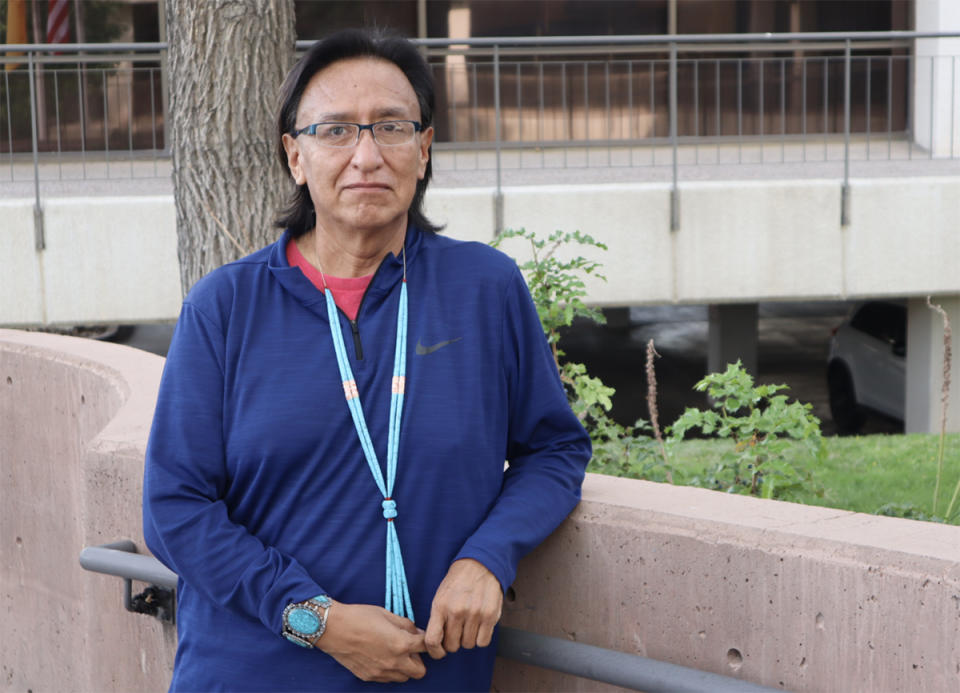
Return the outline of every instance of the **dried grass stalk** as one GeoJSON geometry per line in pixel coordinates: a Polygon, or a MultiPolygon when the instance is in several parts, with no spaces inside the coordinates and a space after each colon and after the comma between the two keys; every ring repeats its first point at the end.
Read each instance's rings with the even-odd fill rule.
{"type": "MultiPolygon", "coordinates": [[[[930,295],[926,300],[927,306],[941,315],[944,324],[943,347],[943,368],[941,394],[941,421],[936,481],[935,486],[933,504],[933,514],[936,515],[938,503],[944,456],[944,451],[951,379],[952,357],[952,332],[950,320],[948,314],[940,305],[932,303],[930,295]]],[[[950,517],[960,489],[960,481],[958,481],[944,519],[950,517]]]]}
{"type": "Polygon", "coordinates": [[[645,366],[647,381],[647,404],[651,424],[655,438],[658,442],[663,460],[665,465],[669,465],[663,437],[659,424],[659,414],[657,402],[657,384],[654,365],[654,358],[660,356],[655,349],[653,339],[650,339],[647,346],[645,366]]]}

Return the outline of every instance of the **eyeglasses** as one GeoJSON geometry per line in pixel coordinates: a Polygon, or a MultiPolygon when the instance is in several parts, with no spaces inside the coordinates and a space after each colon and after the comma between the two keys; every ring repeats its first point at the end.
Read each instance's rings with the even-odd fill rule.
{"type": "Polygon", "coordinates": [[[318,142],[324,146],[342,148],[357,145],[362,130],[370,130],[374,140],[378,145],[393,146],[406,144],[412,141],[416,133],[424,129],[420,122],[405,120],[392,120],[366,124],[339,122],[326,122],[313,124],[291,132],[293,138],[305,133],[314,136],[318,142]]]}

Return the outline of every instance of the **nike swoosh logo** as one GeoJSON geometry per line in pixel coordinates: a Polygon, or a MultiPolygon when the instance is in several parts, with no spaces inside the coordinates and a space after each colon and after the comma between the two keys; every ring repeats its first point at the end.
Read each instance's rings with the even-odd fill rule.
{"type": "Polygon", "coordinates": [[[424,346],[419,339],[416,348],[416,355],[426,355],[434,352],[444,347],[461,340],[461,336],[456,338],[444,341],[428,346],[424,346]]]}

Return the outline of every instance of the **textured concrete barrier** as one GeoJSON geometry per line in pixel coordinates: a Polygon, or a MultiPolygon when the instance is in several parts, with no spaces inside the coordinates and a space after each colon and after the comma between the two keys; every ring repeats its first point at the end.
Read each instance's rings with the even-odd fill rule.
{"type": "MultiPolygon", "coordinates": [[[[960,528],[726,495],[710,491],[588,475],[583,501],[568,521],[524,562],[503,610],[506,625],[798,691],[955,691],[960,689],[960,528]]],[[[128,538],[142,545],[139,502],[143,454],[163,359],[124,347],[64,337],[0,330],[0,468],[3,498],[0,507],[0,595],[3,611],[0,686],[8,691],[164,691],[168,683],[175,644],[174,628],[122,609],[120,579],[81,571],[76,559],[82,547],[128,538]]],[[[601,690],[598,685],[500,659],[493,684],[496,691],[601,690]]]]}
{"type": "Polygon", "coordinates": [[[68,337],[0,330],[0,472],[3,476],[0,509],[0,596],[3,616],[0,685],[8,691],[163,691],[168,684],[175,644],[175,629],[143,615],[127,614],[122,605],[122,580],[83,571],[77,562],[80,549],[128,537],[142,547],[140,511],[142,460],[163,359],[134,349],[68,337]]]}
{"type": "MultiPolygon", "coordinates": [[[[960,528],[723,494],[710,491],[592,475],[584,489],[584,499],[569,520],[525,561],[505,610],[503,624],[796,691],[960,691],[960,528]]],[[[499,690],[598,691],[598,685],[512,664],[499,670],[495,682],[499,690]]]]}

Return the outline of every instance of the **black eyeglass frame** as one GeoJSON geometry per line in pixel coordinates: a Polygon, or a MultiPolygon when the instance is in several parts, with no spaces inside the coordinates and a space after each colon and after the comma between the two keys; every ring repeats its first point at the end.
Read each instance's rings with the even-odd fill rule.
{"type": "Polygon", "coordinates": [[[364,130],[369,130],[373,139],[378,145],[385,146],[403,146],[399,144],[392,145],[379,142],[374,131],[374,127],[386,124],[395,123],[411,123],[414,127],[414,132],[418,133],[424,130],[423,124],[419,121],[407,120],[384,120],[366,124],[341,121],[329,121],[312,124],[299,129],[292,130],[289,134],[295,138],[302,134],[315,135],[317,128],[327,125],[348,125],[358,127],[356,140],[351,144],[343,145],[339,147],[336,145],[324,145],[332,147],[343,148],[354,146],[359,143],[360,136],[364,130]]]}

